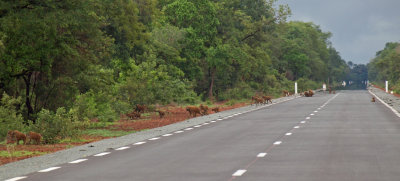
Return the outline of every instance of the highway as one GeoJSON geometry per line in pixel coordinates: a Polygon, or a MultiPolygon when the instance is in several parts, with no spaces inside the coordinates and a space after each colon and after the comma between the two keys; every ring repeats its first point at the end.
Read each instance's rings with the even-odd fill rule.
{"type": "Polygon", "coordinates": [[[303,97],[270,106],[256,111],[238,114],[232,117],[213,121],[176,132],[164,135],[116,149],[111,149],[101,154],[83,158],[72,163],[67,163],[26,175],[20,180],[49,181],[74,181],[78,180],[91,181],[107,181],[111,180],[132,181],[243,181],[358,181],[380,180],[385,181],[400,180],[400,119],[389,109],[379,102],[372,103],[370,94],[366,91],[345,91],[335,94],[319,94],[309,98],[303,97]]]}

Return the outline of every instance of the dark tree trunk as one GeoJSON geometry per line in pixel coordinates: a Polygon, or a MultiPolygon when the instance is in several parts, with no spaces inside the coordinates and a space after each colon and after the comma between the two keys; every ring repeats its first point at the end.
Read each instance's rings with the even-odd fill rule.
{"type": "Polygon", "coordinates": [[[215,76],[216,68],[212,68],[210,74],[211,72],[211,79],[209,91],[208,95],[210,100],[212,100],[210,101],[214,100],[213,93],[213,89],[215,76]]]}
{"type": "Polygon", "coordinates": [[[24,75],[23,77],[25,84],[26,88],[25,92],[26,92],[25,98],[25,102],[27,109],[27,119],[33,121],[35,120],[32,120],[33,108],[31,102],[30,90],[31,88],[31,79],[32,73],[28,73],[25,77],[24,75]]]}

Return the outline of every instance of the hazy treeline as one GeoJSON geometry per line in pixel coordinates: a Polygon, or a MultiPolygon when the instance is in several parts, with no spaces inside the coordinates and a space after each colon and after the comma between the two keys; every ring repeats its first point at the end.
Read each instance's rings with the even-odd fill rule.
{"type": "Polygon", "coordinates": [[[375,82],[383,87],[385,81],[389,81],[389,88],[397,93],[400,93],[400,43],[395,42],[391,42],[387,43],[384,49],[376,53],[376,57],[369,62],[368,66],[368,76],[370,80],[375,82]]]}
{"type": "MultiPolygon", "coordinates": [[[[322,82],[334,83],[343,80],[349,71],[349,67],[332,46],[329,40],[331,34],[323,31],[313,23],[286,21],[291,12],[288,6],[276,6],[275,0],[87,0],[65,0],[61,1],[47,0],[29,1],[31,0],[11,1],[0,0],[0,92],[4,92],[2,106],[5,112],[14,109],[13,115],[25,120],[41,121],[44,115],[56,116],[65,114],[75,121],[82,121],[97,118],[101,121],[112,121],[118,119],[119,115],[131,110],[135,104],[194,103],[202,99],[220,100],[248,98],[256,93],[279,95],[283,89],[293,90],[293,81],[298,81],[301,89],[316,88],[322,82]]],[[[6,118],[1,117],[0,122],[6,118]]]]}

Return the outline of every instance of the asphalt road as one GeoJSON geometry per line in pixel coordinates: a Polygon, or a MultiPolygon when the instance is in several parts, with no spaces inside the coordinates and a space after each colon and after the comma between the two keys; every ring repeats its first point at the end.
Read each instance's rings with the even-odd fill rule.
{"type": "Polygon", "coordinates": [[[180,132],[163,135],[152,140],[145,140],[143,144],[129,145],[118,150],[112,149],[103,154],[82,158],[79,163],[68,163],[30,174],[22,180],[59,181],[75,180],[93,181],[120,180],[133,181],[227,181],[232,180],[255,181],[322,181],[353,181],[384,180],[391,181],[400,179],[400,119],[380,102],[370,103],[371,95],[366,91],[344,91],[335,95],[319,94],[311,98],[299,98],[286,102],[278,104],[256,111],[242,114],[222,120],[216,120],[205,125],[180,132]]]}

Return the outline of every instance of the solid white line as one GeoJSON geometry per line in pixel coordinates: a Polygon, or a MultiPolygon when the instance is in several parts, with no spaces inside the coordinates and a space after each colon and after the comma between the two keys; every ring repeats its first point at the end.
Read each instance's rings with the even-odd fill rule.
{"type": "Polygon", "coordinates": [[[301,128],[298,126],[293,127],[296,129],[301,128]]]}
{"type": "Polygon", "coordinates": [[[80,159],[73,161],[69,162],[69,163],[74,164],[83,162],[89,160],[87,159],[80,159]]]}
{"type": "Polygon", "coordinates": [[[288,136],[292,135],[292,133],[287,133],[284,135],[288,136]]]}
{"type": "Polygon", "coordinates": [[[114,150],[117,150],[119,151],[124,150],[129,148],[131,147],[126,147],[128,146],[124,147],[121,147],[114,150]]]}
{"type": "Polygon", "coordinates": [[[147,139],[151,141],[152,141],[160,139],[160,137],[153,137],[155,138],[147,139]]]}
{"type": "Polygon", "coordinates": [[[277,141],[272,144],[276,145],[279,145],[283,142],[281,141],[277,141]]]}
{"type": "Polygon", "coordinates": [[[111,153],[112,152],[102,152],[104,153],[100,153],[93,156],[97,156],[96,157],[107,155],[111,153]]]}
{"type": "Polygon", "coordinates": [[[238,170],[231,176],[238,177],[236,176],[241,176],[248,170],[238,170]]]}
{"type": "Polygon", "coordinates": [[[259,157],[264,157],[268,154],[266,153],[260,153],[256,156],[259,157]]]}
{"type": "Polygon", "coordinates": [[[166,137],[174,135],[172,134],[164,134],[166,135],[161,135],[165,137],[166,137]]]}
{"type": "Polygon", "coordinates": [[[306,121],[302,121],[299,123],[303,124],[307,122],[306,121]]]}
{"type": "Polygon", "coordinates": [[[20,176],[22,177],[17,177],[6,180],[4,181],[17,181],[28,177],[24,176],[20,176]]]}
{"type": "Polygon", "coordinates": [[[49,172],[60,168],[62,167],[51,167],[43,170],[37,171],[40,172],[49,172]]]}
{"type": "Polygon", "coordinates": [[[187,128],[184,130],[188,130],[186,131],[191,130],[194,128],[187,128]]]}
{"type": "Polygon", "coordinates": [[[177,131],[173,133],[180,134],[178,133],[183,133],[185,131],[177,131]]]}
{"type": "Polygon", "coordinates": [[[145,143],[147,142],[138,142],[133,145],[140,145],[145,143]]]}

